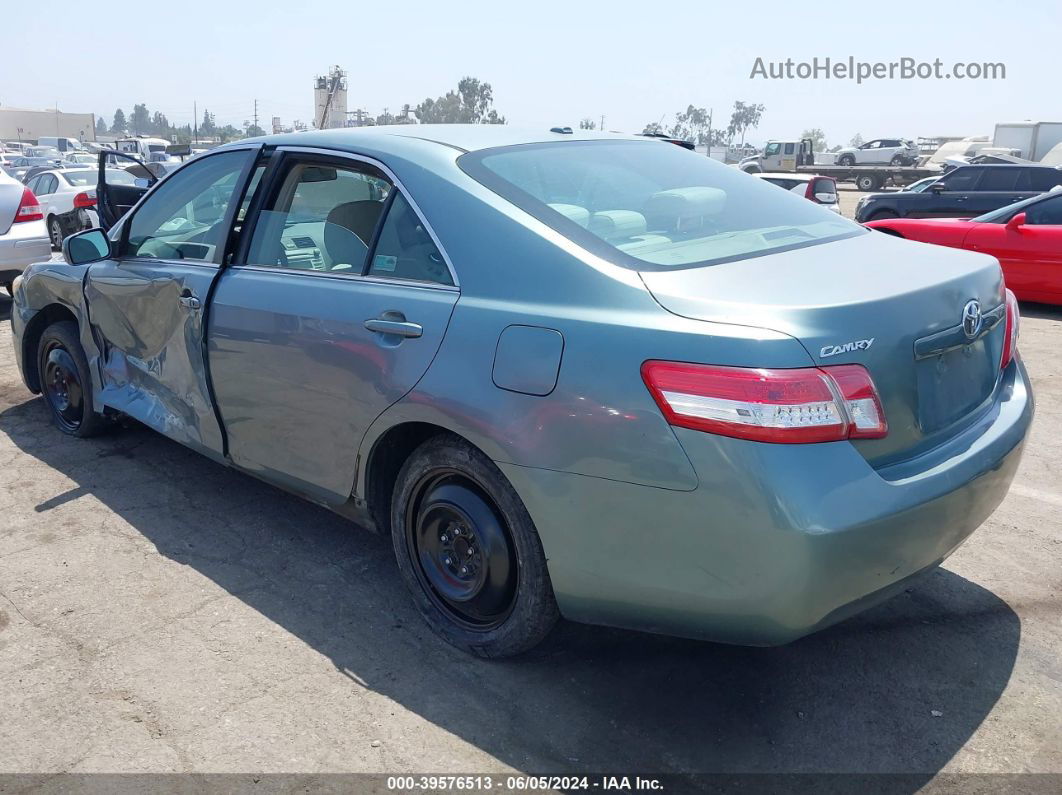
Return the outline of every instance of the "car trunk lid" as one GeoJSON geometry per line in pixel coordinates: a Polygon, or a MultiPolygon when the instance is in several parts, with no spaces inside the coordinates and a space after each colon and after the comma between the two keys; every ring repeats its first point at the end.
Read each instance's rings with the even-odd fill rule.
{"type": "Polygon", "coordinates": [[[1003,284],[998,262],[990,257],[870,233],[835,242],[710,266],[670,271],[642,272],[642,279],[659,304],[673,313],[694,319],[764,327],[798,338],[818,366],[853,363],[867,366],[877,386],[890,428],[886,438],[853,442],[874,466],[883,466],[912,457],[945,441],[975,419],[991,397],[997,381],[1005,331],[1003,284]],[[984,320],[971,340],[963,332],[963,311],[971,301],[978,301],[984,320]]]}

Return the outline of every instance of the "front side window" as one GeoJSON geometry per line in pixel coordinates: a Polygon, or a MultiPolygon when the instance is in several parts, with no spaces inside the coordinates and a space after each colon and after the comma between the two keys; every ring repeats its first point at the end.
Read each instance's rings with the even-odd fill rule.
{"type": "Polygon", "coordinates": [[[764,153],[767,156],[777,155],[780,152],[781,144],[776,142],[777,143],[771,143],[766,146],[764,153]]]}
{"type": "Polygon", "coordinates": [[[678,147],[652,141],[575,141],[559,143],[520,145],[462,154],[458,164],[473,178],[586,249],[617,264],[636,270],[668,270],[738,260],[863,234],[867,230],[814,203],[775,188],[764,181],[678,147]]]}
{"type": "Polygon", "coordinates": [[[1034,169],[1023,169],[1023,178],[1019,183],[1019,189],[1046,192],[1062,184],[1062,169],[1050,168],[1036,168],[1034,169]]]}
{"type": "Polygon", "coordinates": [[[228,233],[227,209],[239,184],[239,179],[248,163],[257,153],[251,150],[236,150],[208,156],[189,164],[159,186],[137,210],[128,226],[126,241],[122,249],[122,256],[201,261],[220,263],[228,233]]]}
{"type": "Polygon", "coordinates": [[[957,191],[970,190],[974,188],[983,169],[967,166],[960,167],[941,179],[940,181],[943,185],[945,190],[950,191],[957,191]]]}
{"type": "Polygon", "coordinates": [[[340,167],[326,163],[294,161],[287,166],[279,188],[258,217],[248,253],[249,264],[305,270],[362,274],[373,237],[392,186],[382,173],[371,167],[340,167]]]}
{"type": "Polygon", "coordinates": [[[1026,209],[1026,224],[1037,225],[1062,225],[1062,195],[1060,195],[1039,201],[1026,209]]]}

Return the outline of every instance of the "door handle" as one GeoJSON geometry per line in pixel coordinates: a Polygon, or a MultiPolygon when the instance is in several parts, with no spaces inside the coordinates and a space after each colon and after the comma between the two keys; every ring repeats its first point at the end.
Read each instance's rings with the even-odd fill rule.
{"type": "Polygon", "coordinates": [[[179,304],[185,308],[194,311],[201,309],[201,300],[187,289],[179,296],[178,300],[179,304]]]}
{"type": "Polygon", "coordinates": [[[364,327],[370,331],[382,334],[387,334],[399,336],[406,338],[418,338],[422,336],[423,332],[423,327],[419,324],[406,321],[393,320],[381,318],[368,319],[364,323],[364,327]]]}

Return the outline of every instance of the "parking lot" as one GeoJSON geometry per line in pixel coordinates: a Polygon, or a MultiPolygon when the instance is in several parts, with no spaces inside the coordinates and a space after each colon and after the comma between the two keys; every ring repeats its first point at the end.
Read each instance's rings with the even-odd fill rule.
{"type": "Polygon", "coordinates": [[[25,390],[15,369],[6,296],[0,304],[0,642],[0,772],[118,771],[397,772],[577,771],[678,773],[731,772],[913,772],[912,790],[934,774],[1062,771],[1062,484],[1062,380],[1062,310],[1026,305],[1020,346],[1037,389],[1038,413],[1018,478],[1002,507],[944,566],[881,607],[784,648],[736,648],[563,623],[542,648],[509,662],[470,659],[436,638],[417,616],[398,577],[389,539],[358,530],[337,516],[216,464],[136,425],[88,442],[67,438],[50,427],[42,401],[25,390]]]}

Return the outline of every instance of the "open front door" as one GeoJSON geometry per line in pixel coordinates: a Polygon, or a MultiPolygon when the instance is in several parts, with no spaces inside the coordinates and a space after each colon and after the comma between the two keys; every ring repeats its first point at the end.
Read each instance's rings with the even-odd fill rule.
{"type": "Polygon", "coordinates": [[[205,155],[172,174],[121,222],[114,256],[90,265],[84,287],[93,333],[100,343],[101,405],[113,408],[202,453],[220,460],[224,455],[224,437],[214,408],[205,358],[204,333],[212,287],[222,267],[240,206],[261,147],[249,146],[205,155]]]}
{"type": "Polygon", "coordinates": [[[100,151],[98,158],[97,205],[101,228],[109,231],[117,222],[146,192],[158,180],[146,168],[140,160],[132,155],[111,150],[100,151]],[[144,170],[136,176],[136,185],[128,185],[108,184],[106,177],[107,169],[122,168],[135,164],[144,170]]]}

